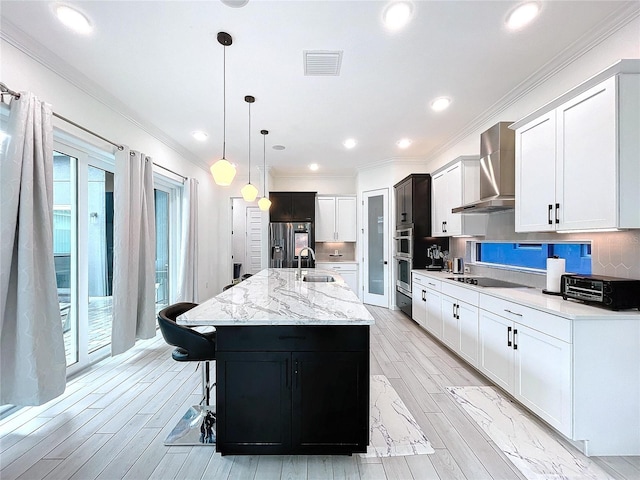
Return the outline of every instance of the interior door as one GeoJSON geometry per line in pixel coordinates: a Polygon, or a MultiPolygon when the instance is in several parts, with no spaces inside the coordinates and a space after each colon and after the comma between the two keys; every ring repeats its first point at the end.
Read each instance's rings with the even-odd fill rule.
{"type": "Polygon", "coordinates": [[[248,206],[246,209],[246,253],[245,258],[247,265],[246,273],[254,274],[262,270],[262,214],[259,208],[255,206],[248,206]]]}
{"type": "Polygon", "coordinates": [[[388,188],[363,192],[363,256],[362,260],[363,266],[363,302],[369,304],[389,308],[390,289],[389,266],[389,233],[388,188]]]}

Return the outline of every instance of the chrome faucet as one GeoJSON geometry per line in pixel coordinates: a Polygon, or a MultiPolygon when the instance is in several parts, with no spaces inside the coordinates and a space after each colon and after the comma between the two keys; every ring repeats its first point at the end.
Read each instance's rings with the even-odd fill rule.
{"type": "Polygon", "coordinates": [[[298,255],[298,270],[296,276],[297,279],[301,279],[302,277],[301,261],[302,257],[302,253],[306,250],[310,253],[314,261],[315,259],[315,254],[314,250],[310,247],[303,247],[300,251],[298,255]]]}

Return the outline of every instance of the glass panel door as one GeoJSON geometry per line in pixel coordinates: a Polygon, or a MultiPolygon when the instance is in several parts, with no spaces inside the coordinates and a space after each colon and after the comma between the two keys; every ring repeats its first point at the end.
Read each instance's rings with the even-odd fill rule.
{"type": "Polygon", "coordinates": [[[170,193],[157,189],[154,191],[155,197],[155,216],[156,238],[156,249],[155,292],[156,313],[169,305],[170,301],[170,227],[170,193]]]}
{"type": "Polygon", "coordinates": [[[110,344],[111,340],[112,312],[113,248],[113,173],[89,165],[87,172],[87,203],[88,207],[87,240],[88,255],[87,259],[88,277],[88,354],[110,344]]]}
{"type": "Polygon", "coordinates": [[[77,295],[77,249],[76,234],[77,230],[76,179],[77,158],[54,151],[53,174],[53,247],[59,305],[62,321],[66,360],[67,366],[78,362],[77,295]]]}
{"type": "Polygon", "coordinates": [[[364,207],[363,217],[364,221],[364,291],[364,302],[373,305],[389,307],[389,267],[388,263],[389,253],[388,189],[383,189],[363,193],[364,207]]]}

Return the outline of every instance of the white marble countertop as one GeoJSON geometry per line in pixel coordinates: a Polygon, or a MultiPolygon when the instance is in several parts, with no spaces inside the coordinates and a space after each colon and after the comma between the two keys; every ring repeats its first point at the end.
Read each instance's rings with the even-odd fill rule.
{"type": "Polygon", "coordinates": [[[331,326],[348,325],[374,325],[374,319],[356,295],[336,272],[318,269],[303,269],[303,273],[334,276],[336,282],[305,282],[296,279],[297,269],[275,268],[263,270],[244,281],[193,308],[176,319],[179,324],[191,326],[253,326],[298,325],[302,326],[321,325],[331,326]]]}
{"type": "MultiPolygon", "coordinates": [[[[629,320],[640,320],[640,312],[636,309],[631,310],[615,311],[570,300],[565,300],[560,296],[555,296],[542,293],[541,289],[524,287],[520,288],[507,288],[481,287],[459,282],[455,280],[448,280],[447,277],[462,276],[446,272],[436,272],[423,269],[415,269],[414,272],[462,287],[472,289],[481,293],[503,299],[549,313],[573,320],[599,320],[606,319],[629,320]]],[[[466,274],[463,276],[475,276],[466,274]]]]}

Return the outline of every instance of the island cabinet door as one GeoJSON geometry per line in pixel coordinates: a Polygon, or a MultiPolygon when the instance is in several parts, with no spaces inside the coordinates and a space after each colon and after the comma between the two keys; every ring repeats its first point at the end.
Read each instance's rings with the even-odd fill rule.
{"type": "Polygon", "coordinates": [[[271,454],[289,451],[291,447],[291,352],[229,352],[219,351],[217,355],[217,442],[217,450],[224,454],[260,453],[271,454]]]}
{"type": "Polygon", "coordinates": [[[331,454],[365,452],[368,444],[369,428],[369,371],[368,352],[294,352],[292,356],[292,442],[297,453],[331,454]]]}

